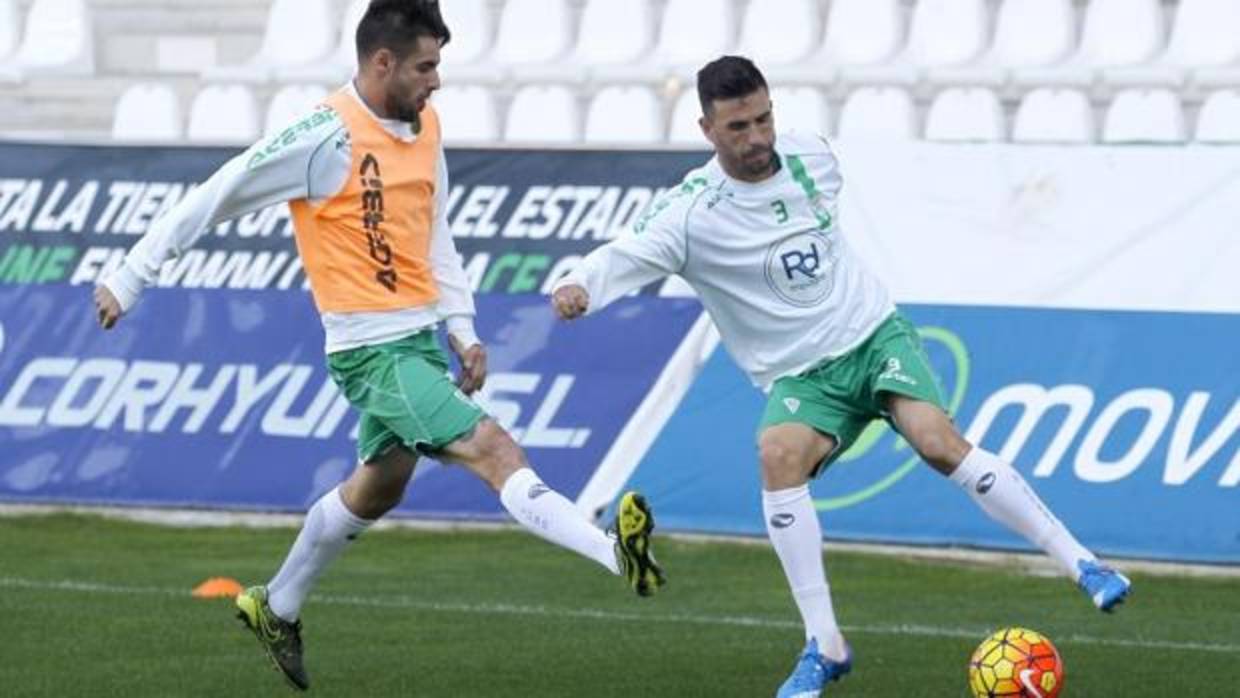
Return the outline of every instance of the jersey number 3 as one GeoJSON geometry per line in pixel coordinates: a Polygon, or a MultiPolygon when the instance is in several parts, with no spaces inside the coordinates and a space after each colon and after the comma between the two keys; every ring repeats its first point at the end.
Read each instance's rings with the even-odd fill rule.
{"type": "Polygon", "coordinates": [[[781,200],[776,200],[771,203],[771,205],[774,210],[777,224],[781,224],[785,222],[790,218],[785,203],[781,200]]]}

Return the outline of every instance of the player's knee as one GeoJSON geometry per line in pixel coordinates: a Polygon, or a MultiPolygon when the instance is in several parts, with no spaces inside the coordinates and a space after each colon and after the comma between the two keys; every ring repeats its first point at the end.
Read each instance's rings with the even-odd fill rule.
{"type": "Polygon", "coordinates": [[[481,456],[478,463],[479,473],[497,492],[512,473],[525,466],[526,461],[524,451],[505,430],[493,421],[487,420],[480,425],[479,432],[481,439],[479,445],[481,456]]]}
{"type": "Polygon", "coordinates": [[[391,486],[377,492],[372,500],[372,508],[368,515],[361,517],[369,519],[378,519],[399,505],[403,499],[404,493],[404,486],[391,486]]]}
{"type": "Polygon", "coordinates": [[[805,479],[806,471],[803,455],[800,451],[777,439],[769,439],[761,442],[759,446],[759,454],[764,485],[769,489],[778,489],[795,486],[805,479]]]}
{"type": "Polygon", "coordinates": [[[374,520],[380,518],[398,505],[403,498],[406,483],[393,479],[370,479],[363,482],[348,482],[343,486],[342,495],[347,508],[355,515],[363,519],[374,520]]]}
{"type": "Polygon", "coordinates": [[[922,459],[941,472],[950,472],[962,461],[969,449],[968,445],[949,424],[928,426],[917,429],[905,435],[922,459]]]}

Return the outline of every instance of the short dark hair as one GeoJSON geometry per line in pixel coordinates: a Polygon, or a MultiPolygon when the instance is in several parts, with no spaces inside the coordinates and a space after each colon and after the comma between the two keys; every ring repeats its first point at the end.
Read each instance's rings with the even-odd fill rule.
{"type": "Polygon", "coordinates": [[[713,101],[719,99],[731,99],[745,96],[753,93],[760,89],[767,89],[767,83],[763,75],[752,61],[742,56],[725,55],[705,65],[697,74],[697,90],[703,114],[710,115],[713,101]]]}
{"type": "Polygon", "coordinates": [[[391,50],[400,58],[407,56],[418,39],[425,36],[434,37],[442,47],[450,41],[451,34],[442,17],[437,0],[372,0],[366,10],[357,27],[356,44],[359,59],[365,59],[384,47],[391,50]]]}

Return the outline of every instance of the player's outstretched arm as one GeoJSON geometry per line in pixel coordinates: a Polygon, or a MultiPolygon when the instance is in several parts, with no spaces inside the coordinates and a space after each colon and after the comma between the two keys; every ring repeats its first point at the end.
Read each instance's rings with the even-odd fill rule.
{"type": "Polygon", "coordinates": [[[589,296],[585,288],[576,284],[569,284],[560,287],[553,292],[552,299],[552,305],[557,315],[563,320],[573,320],[585,314],[589,307],[589,296]]]}
{"type": "Polygon", "coordinates": [[[576,268],[557,281],[552,290],[552,307],[561,319],[572,320],[588,313],[598,312],[615,301],[646,285],[683,271],[687,258],[687,242],[685,230],[686,209],[692,189],[679,190],[674,194],[654,205],[655,213],[645,216],[631,231],[593,250],[582,259],[576,268]]]}
{"type": "Polygon", "coordinates": [[[150,228],[130,249],[121,265],[100,282],[94,296],[99,323],[107,330],[137,303],[144,289],[155,284],[163,263],[179,256],[216,224],[273,205],[311,196],[311,184],[324,191],[337,192],[347,174],[347,165],[342,166],[339,173],[314,165],[313,157],[320,151],[318,146],[333,137],[343,127],[334,112],[318,110],[284,133],[261,141],[233,158],[151,224],[150,228]]]}

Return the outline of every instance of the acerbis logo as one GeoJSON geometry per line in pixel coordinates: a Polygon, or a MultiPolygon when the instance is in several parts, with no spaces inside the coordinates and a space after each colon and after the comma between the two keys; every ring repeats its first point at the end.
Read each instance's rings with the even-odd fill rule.
{"type": "Polygon", "coordinates": [[[988,472],[980,478],[975,488],[977,493],[982,494],[986,494],[993,486],[996,480],[996,476],[994,472],[988,472]]]}
{"type": "Polygon", "coordinates": [[[832,238],[817,231],[807,231],[792,235],[774,244],[768,249],[764,272],[768,286],[783,300],[798,307],[811,307],[817,305],[830,294],[833,287],[834,274],[838,253],[832,238]]]}
{"type": "Polygon", "coordinates": [[[795,522],[795,515],[788,513],[779,513],[771,517],[770,522],[772,526],[778,529],[782,529],[787,528],[795,522]]]}
{"type": "Polygon", "coordinates": [[[536,499],[545,494],[550,492],[550,488],[542,482],[538,482],[531,486],[527,494],[529,499],[536,499]]]}

